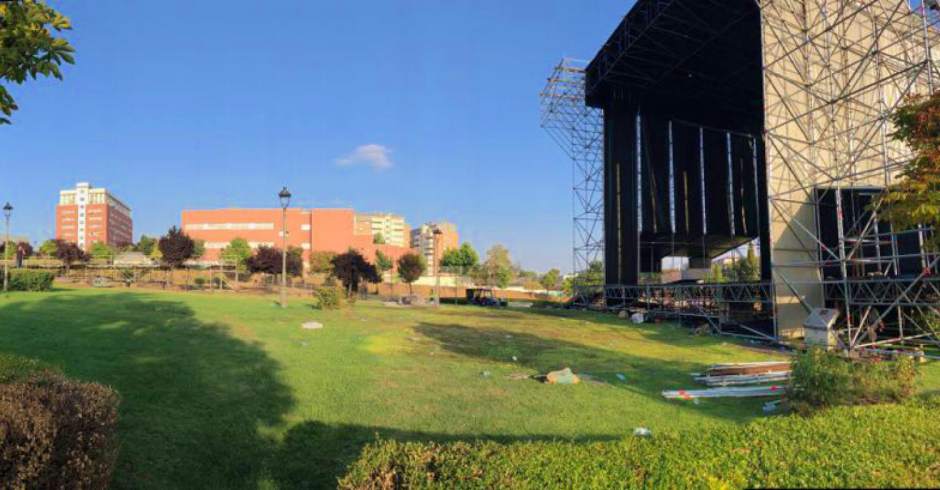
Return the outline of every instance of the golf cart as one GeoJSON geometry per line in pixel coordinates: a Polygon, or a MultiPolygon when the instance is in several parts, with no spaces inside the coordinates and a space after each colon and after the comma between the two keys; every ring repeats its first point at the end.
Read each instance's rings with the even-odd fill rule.
{"type": "Polygon", "coordinates": [[[481,306],[500,306],[505,307],[509,303],[504,299],[496,298],[493,288],[466,288],[466,299],[469,304],[475,304],[481,306]]]}

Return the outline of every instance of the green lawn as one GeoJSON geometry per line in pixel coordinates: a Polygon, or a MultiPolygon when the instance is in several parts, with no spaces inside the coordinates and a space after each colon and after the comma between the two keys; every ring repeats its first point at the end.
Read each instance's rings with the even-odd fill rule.
{"type": "MultiPolygon", "coordinates": [[[[115,488],[214,488],[267,487],[298,488],[332,486],[367,443],[377,436],[402,440],[437,441],[488,439],[504,442],[551,440],[606,441],[632,433],[634,428],[697,430],[704,425],[736,424],[762,416],[759,400],[703,401],[699,404],[664,401],[660,390],[693,386],[689,373],[715,362],[771,359],[771,355],[719,338],[690,336],[687,330],[666,325],[634,326],[612,316],[565,312],[496,310],[471,307],[444,307],[439,310],[388,307],[376,302],[361,302],[351,309],[323,312],[311,308],[310,301],[296,300],[284,311],[269,298],[206,293],[172,293],[85,289],[0,295],[0,352],[35,358],[61,368],[69,376],[111,385],[121,393],[121,453],[114,483],[115,488]],[[574,386],[554,386],[510,378],[515,373],[535,374],[567,366],[599,380],[574,386]],[[324,323],[323,330],[301,330],[300,324],[313,319],[324,323]]],[[[926,389],[940,387],[940,371],[931,363],[926,389]]]]}

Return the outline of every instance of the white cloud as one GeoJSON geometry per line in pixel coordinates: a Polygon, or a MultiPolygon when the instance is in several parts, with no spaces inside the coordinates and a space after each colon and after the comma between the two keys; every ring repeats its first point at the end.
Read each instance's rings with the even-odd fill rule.
{"type": "Polygon", "coordinates": [[[359,146],[346,156],[339,158],[335,160],[336,164],[343,166],[349,166],[362,164],[368,165],[377,170],[386,169],[392,167],[393,163],[390,157],[391,150],[383,145],[375,144],[366,144],[359,146]]]}

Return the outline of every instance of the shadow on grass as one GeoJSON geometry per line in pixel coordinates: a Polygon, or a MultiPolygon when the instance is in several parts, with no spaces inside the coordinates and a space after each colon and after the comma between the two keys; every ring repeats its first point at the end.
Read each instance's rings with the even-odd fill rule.
{"type": "Polygon", "coordinates": [[[181,302],[135,293],[114,291],[99,295],[59,293],[36,301],[12,302],[0,308],[0,351],[41,360],[59,367],[69,376],[110,385],[121,394],[119,433],[121,449],[113,486],[117,488],[253,488],[265,477],[270,456],[276,449],[276,442],[259,434],[259,428],[277,425],[294,402],[288,388],[277,379],[278,365],[257,346],[229,336],[227,326],[198,320],[191,309],[181,302]]]}
{"type": "MultiPolygon", "coordinates": [[[[661,390],[694,387],[694,382],[690,374],[704,365],[693,358],[678,360],[661,359],[639,352],[635,355],[558,339],[546,338],[526,333],[495,328],[473,328],[458,324],[437,324],[423,323],[415,327],[416,332],[437,342],[443,350],[459,355],[488,361],[505,363],[516,357],[514,363],[542,374],[568,366],[577,373],[587,374],[614,387],[627,390],[645,397],[665,408],[674,404],[662,398],[661,390]],[[625,375],[626,381],[619,379],[618,374],[625,375]]],[[[747,412],[740,410],[741,403],[719,402],[699,405],[683,403],[685,407],[714,417],[740,421],[749,417],[747,412]]],[[[714,342],[710,339],[691,338],[691,348],[706,346],[714,342]]],[[[674,338],[664,338],[663,342],[677,344],[674,338]]],[[[682,335],[679,345],[689,337],[682,335]]]]}

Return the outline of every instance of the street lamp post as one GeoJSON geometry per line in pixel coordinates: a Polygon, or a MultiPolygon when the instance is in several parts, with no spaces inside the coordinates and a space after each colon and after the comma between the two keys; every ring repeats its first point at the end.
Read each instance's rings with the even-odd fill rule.
{"type": "Polygon", "coordinates": [[[280,304],[282,308],[287,308],[286,293],[287,256],[287,240],[286,217],[286,212],[291,198],[291,194],[285,185],[278,194],[282,210],[282,269],[280,295],[280,304]]]}
{"type": "Polygon", "coordinates": [[[441,246],[441,240],[443,232],[436,227],[433,231],[434,260],[435,276],[435,306],[440,307],[440,277],[442,253],[441,246]]]}
{"type": "Polygon", "coordinates": [[[13,208],[8,201],[2,209],[5,217],[5,228],[4,257],[3,291],[7,293],[8,289],[9,276],[8,269],[8,263],[7,256],[9,255],[10,239],[10,218],[13,208]]]}

